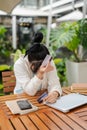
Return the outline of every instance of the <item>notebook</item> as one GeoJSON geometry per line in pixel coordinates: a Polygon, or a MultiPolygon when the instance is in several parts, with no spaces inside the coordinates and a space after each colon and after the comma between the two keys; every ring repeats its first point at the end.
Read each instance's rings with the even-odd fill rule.
{"type": "Polygon", "coordinates": [[[56,103],[51,104],[49,103],[44,103],[47,105],[51,107],[61,111],[65,113],[68,112],[73,109],[82,105],[86,104],[87,102],[87,96],[82,95],[78,93],[70,93],[70,94],[62,96],[58,99],[56,103]]]}
{"type": "Polygon", "coordinates": [[[22,99],[13,100],[7,101],[5,102],[7,106],[13,114],[25,114],[38,110],[38,107],[34,105],[30,102],[29,103],[31,104],[32,108],[30,109],[21,110],[17,103],[18,101],[22,101],[25,100],[23,101],[28,100],[24,98],[22,99]]]}
{"type": "Polygon", "coordinates": [[[87,83],[73,83],[71,86],[71,91],[74,93],[80,93],[86,95],[87,95],[87,83]]]}

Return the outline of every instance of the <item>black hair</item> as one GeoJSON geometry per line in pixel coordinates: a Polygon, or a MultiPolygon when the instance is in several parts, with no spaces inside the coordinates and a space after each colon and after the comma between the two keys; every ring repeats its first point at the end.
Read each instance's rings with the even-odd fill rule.
{"type": "Polygon", "coordinates": [[[28,57],[28,61],[31,63],[33,63],[33,61],[36,61],[38,62],[37,63],[32,64],[35,66],[35,69],[32,71],[35,73],[36,73],[41,64],[44,59],[45,58],[48,53],[49,55],[49,52],[46,46],[40,43],[41,42],[43,38],[43,34],[41,32],[37,32],[34,36],[33,42],[35,43],[26,51],[25,56],[27,55],[28,57]],[[39,63],[38,61],[42,61],[40,62],[39,63]]]}
{"type": "Polygon", "coordinates": [[[40,43],[43,39],[43,34],[41,32],[37,32],[36,34],[35,32],[34,38],[32,40],[33,43],[40,43]]]}

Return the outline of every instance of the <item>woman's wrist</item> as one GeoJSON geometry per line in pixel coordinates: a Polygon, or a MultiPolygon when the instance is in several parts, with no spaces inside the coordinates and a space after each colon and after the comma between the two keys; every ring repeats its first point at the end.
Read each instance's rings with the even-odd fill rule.
{"type": "Polygon", "coordinates": [[[58,98],[60,95],[58,91],[54,91],[54,92],[58,98]]]}
{"type": "Polygon", "coordinates": [[[43,73],[37,72],[37,74],[36,74],[39,79],[43,79],[43,73]]]}

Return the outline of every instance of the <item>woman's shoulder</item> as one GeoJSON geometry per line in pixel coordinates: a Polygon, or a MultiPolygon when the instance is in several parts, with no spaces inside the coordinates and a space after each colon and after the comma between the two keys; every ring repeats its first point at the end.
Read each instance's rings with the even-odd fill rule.
{"type": "Polygon", "coordinates": [[[24,59],[24,57],[22,56],[19,58],[18,58],[14,64],[19,64],[23,63],[24,59]]]}
{"type": "Polygon", "coordinates": [[[26,57],[22,56],[15,62],[14,67],[18,67],[16,68],[20,67],[25,68],[25,66],[29,66],[29,62],[27,56],[26,57]]]}

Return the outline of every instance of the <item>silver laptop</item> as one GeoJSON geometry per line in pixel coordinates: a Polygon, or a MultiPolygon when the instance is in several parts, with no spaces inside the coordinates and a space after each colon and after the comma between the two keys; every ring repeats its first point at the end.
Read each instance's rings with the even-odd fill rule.
{"type": "Polygon", "coordinates": [[[46,105],[47,105],[61,111],[65,113],[68,112],[73,109],[82,105],[86,104],[87,102],[87,96],[76,93],[72,93],[67,95],[62,96],[58,99],[56,103],[50,104],[51,103],[46,103],[46,105]]]}

